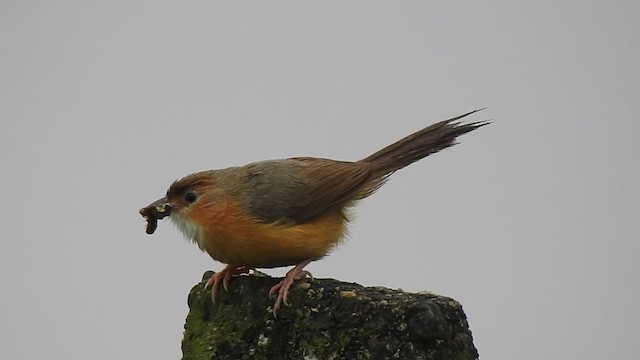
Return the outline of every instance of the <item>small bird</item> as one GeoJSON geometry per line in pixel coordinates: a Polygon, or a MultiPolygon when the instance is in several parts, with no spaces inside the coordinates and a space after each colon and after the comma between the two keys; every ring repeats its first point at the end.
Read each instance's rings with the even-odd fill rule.
{"type": "Polygon", "coordinates": [[[358,161],[352,162],[310,157],[302,157],[254,162],[243,166],[192,173],[172,183],[165,196],[140,210],[140,214],[147,219],[147,233],[151,234],[157,229],[157,220],[169,216],[186,238],[191,240],[214,259],[226,265],[224,269],[212,276],[204,286],[212,288],[212,297],[214,302],[221,283],[226,290],[232,276],[251,272],[258,268],[294,266],[281,281],[270,289],[269,296],[277,295],[273,310],[274,317],[283,303],[288,305],[288,292],[294,281],[311,276],[304,268],[311,262],[323,258],[342,241],[346,234],[350,208],[379,189],[394,172],[429,155],[456,144],[456,137],[486,125],[490,122],[476,122],[465,124],[456,121],[480,110],[476,110],[434,124],[412,134],[358,161]]]}

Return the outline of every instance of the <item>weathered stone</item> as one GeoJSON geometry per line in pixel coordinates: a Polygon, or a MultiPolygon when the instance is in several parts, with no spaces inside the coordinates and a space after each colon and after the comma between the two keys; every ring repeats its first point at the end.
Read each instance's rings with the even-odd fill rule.
{"type": "Polygon", "coordinates": [[[267,297],[268,290],[280,280],[275,278],[255,276],[238,276],[230,281],[228,292],[221,288],[214,305],[211,300],[210,290],[204,290],[204,283],[197,284],[189,295],[189,308],[182,347],[184,360],[217,359],[435,359],[473,360],[478,358],[464,312],[458,301],[429,293],[411,293],[379,287],[372,288],[330,279],[301,280],[292,286],[289,297],[290,307],[284,306],[275,319],[272,313],[273,300],[267,297]]]}

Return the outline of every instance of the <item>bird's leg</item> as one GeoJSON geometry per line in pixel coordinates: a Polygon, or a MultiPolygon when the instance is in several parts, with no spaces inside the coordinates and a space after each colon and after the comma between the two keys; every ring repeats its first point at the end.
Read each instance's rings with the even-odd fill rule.
{"type": "Polygon", "coordinates": [[[313,279],[311,273],[303,269],[313,260],[309,259],[299,263],[287,273],[284,279],[280,282],[271,288],[269,292],[269,297],[273,297],[276,292],[278,292],[277,298],[273,309],[273,313],[275,317],[277,317],[277,313],[283,302],[287,306],[289,305],[287,300],[288,296],[288,291],[291,286],[295,280],[303,279],[308,277],[313,279]]]}
{"type": "Polygon", "coordinates": [[[224,269],[216,273],[207,281],[205,285],[205,289],[212,287],[212,301],[215,303],[216,296],[221,282],[222,282],[224,289],[228,291],[228,283],[230,279],[233,275],[237,275],[247,273],[253,269],[245,266],[227,265],[224,269]]]}

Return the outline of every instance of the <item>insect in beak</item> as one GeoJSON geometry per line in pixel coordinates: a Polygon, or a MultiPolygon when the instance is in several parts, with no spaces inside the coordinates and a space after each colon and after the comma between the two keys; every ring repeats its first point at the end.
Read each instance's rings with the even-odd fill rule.
{"type": "Polygon", "coordinates": [[[139,211],[142,216],[146,218],[147,222],[146,233],[149,234],[153,234],[157,227],[157,221],[171,215],[172,206],[168,201],[166,197],[164,197],[152,203],[139,211]]]}

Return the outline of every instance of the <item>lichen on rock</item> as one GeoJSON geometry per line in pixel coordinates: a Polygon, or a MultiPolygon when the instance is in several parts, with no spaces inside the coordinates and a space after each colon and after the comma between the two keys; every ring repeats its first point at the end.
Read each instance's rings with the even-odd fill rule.
{"type": "Polygon", "coordinates": [[[256,276],[238,276],[231,280],[228,291],[221,289],[214,305],[209,290],[205,290],[202,282],[192,289],[188,300],[189,308],[182,347],[184,360],[215,359],[407,359],[470,360],[478,358],[465,315],[460,304],[453,299],[429,293],[411,293],[379,287],[369,287],[328,279],[302,280],[292,286],[289,299],[291,306],[282,308],[275,319],[272,313],[273,300],[267,297],[269,288],[279,281],[275,278],[256,276]]]}

